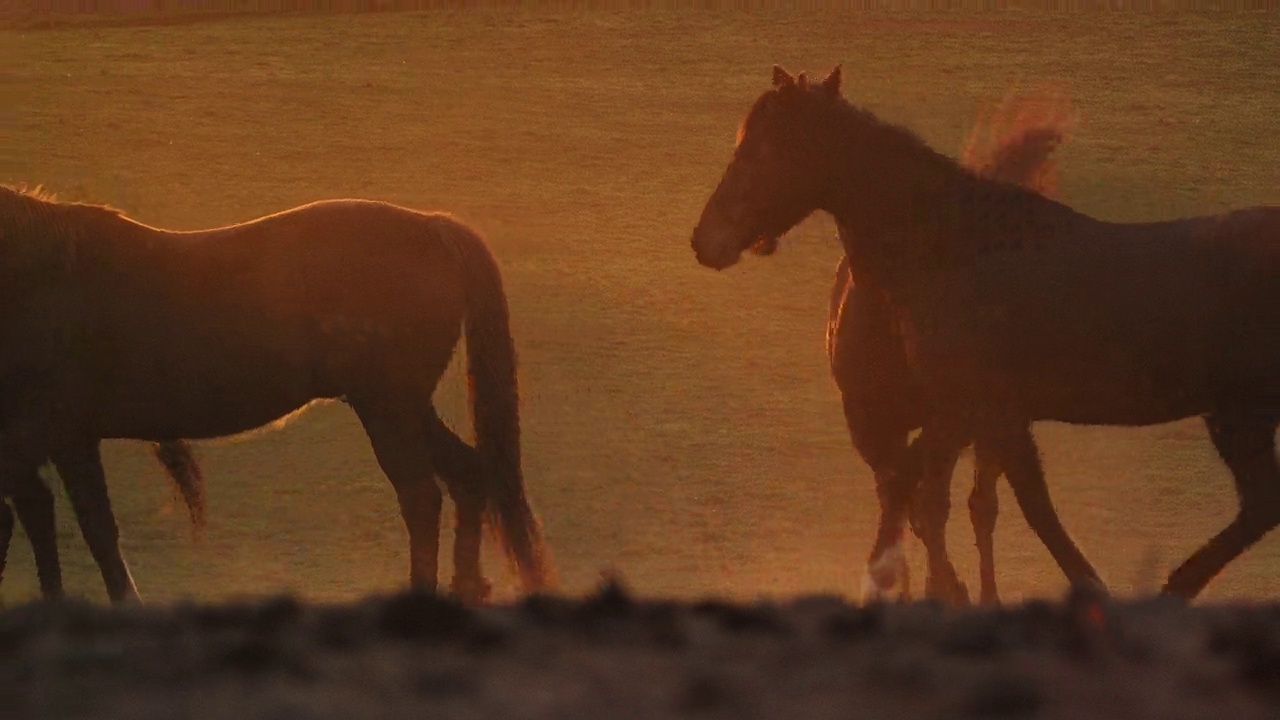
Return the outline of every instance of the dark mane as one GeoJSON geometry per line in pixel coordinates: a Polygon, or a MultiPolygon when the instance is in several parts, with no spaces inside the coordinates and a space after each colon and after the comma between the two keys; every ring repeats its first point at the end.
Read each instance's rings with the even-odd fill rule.
{"type": "Polygon", "coordinates": [[[1057,201],[1021,184],[984,174],[981,168],[968,167],[960,160],[936,150],[910,129],[881,120],[872,112],[855,106],[842,96],[832,97],[823,95],[819,101],[830,104],[834,112],[825,113],[833,122],[842,123],[846,131],[859,142],[859,156],[881,163],[883,167],[903,168],[898,175],[929,189],[930,194],[948,196],[950,200],[938,205],[937,221],[950,227],[950,232],[927,232],[920,235],[925,242],[962,241],[955,249],[969,257],[1022,248],[1042,235],[1039,231],[1045,224],[1058,222],[1067,216],[1079,216],[1077,212],[1057,201]],[[989,208],[990,212],[973,212],[974,207],[989,208]],[[903,169],[904,161],[914,164],[903,169]]]}
{"type": "Polygon", "coordinates": [[[908,127],[883,120],[870,111],[856,106],[841,96],[827,100],[835,102],[842,121],[863,129],[862,133],[874,137],[874,142],[869,146],[893,157],[904,155],[914,156],[921,160],[924,167],[943,171],[955,178],[963,180],[962,189],[966,185],[996,189],[1009,196],[1043,199],[1040,194],[1026,187],[984,175],[979,168],[967,166],[958,159],[935,149],[916,133],[908,127]]]}

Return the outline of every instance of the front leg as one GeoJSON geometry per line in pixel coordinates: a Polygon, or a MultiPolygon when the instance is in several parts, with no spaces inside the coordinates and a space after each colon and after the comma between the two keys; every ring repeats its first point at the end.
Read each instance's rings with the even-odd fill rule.
{"type": "Polygon", "coordinates": [[[960,453],[968,442],[967,437],[940,424],[927,424],[913,444],[913,451],[921,457],[916,463],[920,473],[920,482],[912,503],[915,529],[926,549],[929,573],[926,582],[926,596],[954,605],[969,605],[968,592],[950,560],[946,544],[946,530],[950,508],[951,478],[960,453]]]}
{"type": "Polygon", "coordinates": [[[39,475],[40,455],[47,446],[43,442],[45,434],[33,431],[34,424],[14,421],[15,413],[8,407],[8,421],[0,435],[0,487],[13,509],[6,505],[4,509],[5,540],[4,548],[7,555],[15,517],[23,525],[34,553],[42,594],[46,598],[62,596],[62,579],[57,544],[53,496],[39,475]]]}
{"type": "Polygon", "coordinates": [[[116,603],[141,599],[119,545],[119,533],[109,497],[97,438],[62,445],[54,450],[51,457],[63,481],[85,541],[100,570],[110,599],[116,603]]]}
{"type": "Polygon", "coordinates": [[[14,511],[27,536],[33,552],[42,595],[46,598],[57,598],[63,596],[63,585],[56,531],[54,496],[37,471],[33,469],[13,492],[11,498],[14,511]]]}
{"type": "Polygon", "coordinates": [[[878,522],[872,548],[862,583],[862,601],[865,603],[893,598],[909,600],[909,572],[903,547],[908,507],[920,474],[913,471],[903,473],[903,465],[911,460],[912,456],[906,444],[907,432],[897,435],[881,432],[859,433],[850,425],[855,445],[873,469],[879,510],[878,522]],[[868,439],[885,439],[885,443],[868,443],[868,439]],[[891,438],[899,441],[899,448],[886,441],[891,438]],[[886,452],[882,453],[868,452],[877,446],[886,452]]]}
{"type": "Polygon", "coordinates": [[[981,580],[980,601],[984,604],[999,604],[994,563],[994,535],[999,509],[997,482],[1003,471],[998,460],[984,443],[974,443],[974,482],[968,502],[971,522],[979,557],[979,571],[981,580]]]}

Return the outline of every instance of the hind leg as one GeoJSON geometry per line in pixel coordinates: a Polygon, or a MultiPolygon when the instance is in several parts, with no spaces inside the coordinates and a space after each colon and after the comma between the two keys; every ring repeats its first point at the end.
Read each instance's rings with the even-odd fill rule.
{"type": "Polygon", "coordinates": [[[1213,444],[1232,473],[1238,495],[1239,507],[1236,517],[1226,527],[1192,555],[1170,575],[1162,593],[1192,599],[1228,564],[1280,523],[1280,465],[1277,461],[1275,432],[1280,418],[1264,413],[1207,416],[1206,421],[1213,444]]]}
{"type": "Polygon", "coordinates": [[[997,482],[1001,473],[1001,469],[997,460],[983,443],[974,443],[974,482],[968,502],[969,512],[979,558],[980,590],[980,602],[984,604],[994,604],[999,603],[994,570],[994,533],[998,515],[998,502],[997,482]]]}
{"type": "Polygon", "coordinates": [[[46,598],[54,598],[63,596],[63,587],[56,533],[54,496],[37,472],[31,474],[12,495],[12,504],[18,520],[22,525],[32,547],[42,595],[46,598]]]}
{"type": "Polygon", "coordinates": [[[483,465],[477,451],[458,437],[434,413],[428,424],[432,452],[438,473],[444,482],[456,509],[454,552],[454,577],[449,588],[463,603],[479,605],[487,601],[493,585],[484,577],[481,565],[481,550],[483,519],[486,503],[483,484],[483,465]]]}
{"type": "Polygon", "coordinates": [[[421,418],[402,412],[389,412],[387,408],[354,401],[352,405],[366,432],[379,465],[393,486],[410,540],[410,585],[433,592],[437,590],[440,515],[442,506],[442,495],[436,483],[427,435],[422,426],[421,418]]]}
{"type": "Polygon", "coordinates": [[[982,437],[982,442],[988,444],[1002,467],[1025,519],[1069,580],[1073,583],[1093,584],[1101,588],[1105,587],[1095,569],[1075,544],[1061,522],[1051,500],[1036,444],[1027,423],[998,425],[982,437]]]}

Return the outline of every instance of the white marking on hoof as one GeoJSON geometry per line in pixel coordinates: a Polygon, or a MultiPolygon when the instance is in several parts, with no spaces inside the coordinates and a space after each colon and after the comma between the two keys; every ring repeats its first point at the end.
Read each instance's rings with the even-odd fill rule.
{"type": "Polygon", "coordinates": [[[900,543],[895,543],[884,551],[875,561],[869,564],[862,580],[862,595],[864,603],[890,599],[902,599],[905,594],[908,569],[904,553],[900,543]]]}

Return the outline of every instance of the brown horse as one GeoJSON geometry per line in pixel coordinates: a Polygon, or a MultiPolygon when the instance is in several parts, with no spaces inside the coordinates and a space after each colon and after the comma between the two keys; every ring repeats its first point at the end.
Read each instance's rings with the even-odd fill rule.
{"type": "Polygon", "coordinates": [[[149,227],[106,207],[50,201],[14,188],[0,188],[0,414],[0,489],[17,488],[45,458],[53,459],[113,601],[137,596],[121,552],[98,449],[104,437],[159,441],[232,436],[270,423],[318,400],[343,398],[352,406],[368,436],[378,462],[395,490],[409,536],[411,584],[435,590],[442,495],[433,478],[439,472],[457,508],[454,591],[469,601],[483,600],[489,590],[480,568],[480,535],[485,519],[498,534],[527,591],[548,587],[554,576],[538,522],[528,503],[521,471],[516,363],[506,298],[497,263],[481,237],[451,216],[362,200],[321,201],[224,228],[180,233],[149,227]],[[464,332],[477,447],[471,448],[444,425],[431,404],[434,390],[464,332]]]}
{"type": "MultiPolygon", "coordinates": [[[[929,414],[921,381],[913,375],[889,300],[871,284],[855,284],[846,255],[839,262],[830,301],[826,343],[831,373],[840,391],[844,415],[854,448],[874,473],[877,488],[887,488],[895,462],[907,451],[909,434],[923,426],[929,414]]],[[[976,125],[963,155],[963,164],[980,175],[1025,186],[1045,195],[1056,191],[1056,167],[1050,156],[1065,138],[1069,124],[1066,104],[1057,98],[1024,95],[1010,98],[989,122],[976,125]],[[982,142],[984,129],[992,134],[988,142],[982,142]]],[[[968,505],[978,551],[982,603],[998,602],[994,563],[993,536],[998,513],[996,483],[1003,470],[981,443],[974,448],[974,481],[968,505]]],[[[864,596],[874,596],[878,589],[873,584],[863,589],[864,596]]]]}
{"type": "MultiPolygon", "coordinates": [[[[62,573],[57,544],[53,493],[36,471],[26,476],[16,479],[4,502],[0,502],[0,582],[5,569],[16,518],[21,523],[33,550],[42,597],[57,598],[63,595],[62,573]]],[[[205,524],[205,497],[202,473],[190,444],[181,440],[152,443],[154,453],[186,503],[195,531],[200,532],[205,524]]]]}
{"type": "Polygon", "coordinates": [[[1215,447],[1233,474],[1240,505],[1236,517],[1170,575],[1163,592],[1190,599],[1226,566],[1280,522],[1280,474],[1275,434],[1280,421],[1280,207],[1249,208],[1219,215],[1152,223],[1103,222],[1024,188],[980,176],[928,147],[918,136],[851,105],[842,95],[839,68],[817,84],[775,67],[774,86],[759,97],[744,120],[735,154],[695,227],[691,244],[701,265],[725,269],[761,239],[774,240],[817,209],[831,213],[839,223],[854,277],[883,290],[899,318],[912,370],[924,380],[931,417],[897,467],[871,554],[872,565],[901,542],[908,502],[919,484],[932,593],[945,599],[959,600],[963,590],[946,553],[947,477],[956,453],[972,440],[985,444],[998,459],[1028,521],[1072,582],[1099,582],[1096,571],[1064,531],[1050,500],[1030,425],[1035,420],[1136,427],[1203,415],[1215,447]]]}

